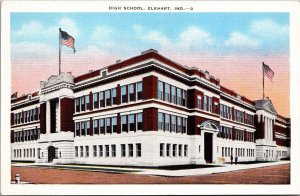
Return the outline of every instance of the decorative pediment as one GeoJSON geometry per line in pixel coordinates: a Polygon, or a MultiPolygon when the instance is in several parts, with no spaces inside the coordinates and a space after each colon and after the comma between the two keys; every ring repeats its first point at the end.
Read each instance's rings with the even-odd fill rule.
{"type": "Polygon", "coordinates": [[[275,115],[277,115],[277,112],[274,106],[271,101],[272,100],[266,99],[262,100],[259,100],[255,101],[256,107],[259,110],[264,110],[271,113],[275,115]]]}
{"type": "Polygon", "coordinates": [[[200,128],[201,130],[203,129],[212,131],[219,132],[219,128],[217,124],[216,125],[213,121],[209,120],[206,120],[208,121],[205,121],[200,124],[200,128]]]}

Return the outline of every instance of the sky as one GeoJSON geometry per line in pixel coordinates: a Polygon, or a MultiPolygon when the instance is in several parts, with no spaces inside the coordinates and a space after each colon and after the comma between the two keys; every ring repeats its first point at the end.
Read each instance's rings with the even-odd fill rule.
{"type": "Polygon", "coordinates": [[[12,73],[12,93],[17,92],[19,96],[39,89],[39,82],[45,80],[52,75],[58,74],[58,59],[59,27],[75,38],[76,53],[74,55],[72,49],[66,47],[62,47],[62,72],[71,72],[75,76],[115,63],[119,59],[123,60],[138,55],[143,51],[152,48],[157,50],[161,54],[183,65],[198,67],[203,71],[207,70],[215,77],[220,79],[222,85],[252,100],[262,99],[262,62],[268,65],[275,73],[273,80],[265,79],[265,93],[272,101],[278,113],[285,116],[290,117],[290,104],[289,100],[290,88],[289,83],[290,77],[289,54],[289,13],[283,13],[165,13],[108,13],[41,13],[11,13],[11,51],[12,73]]]}

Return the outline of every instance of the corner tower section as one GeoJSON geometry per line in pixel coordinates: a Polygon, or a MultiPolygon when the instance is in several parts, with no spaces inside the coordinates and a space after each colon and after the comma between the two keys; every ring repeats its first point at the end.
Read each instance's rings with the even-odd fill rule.
{"type": "Polygon", "coordinates": [[[255,125],[257,130],[256,133],[256,152],[257,160],[260,161],[274,161],[276,158],[275,151],[276,153],[275,131],[274,129],[276,116],[277,116],[277,113],[270,99],[265,99],[263,100],[259,100],[255,101],[256,108],[257,108],[256,112],[255,125]]]}
{"type": "Polygon", "coordinates": [[[71,73],[62,73],[58,76],[54,75],[50,76],[47,81],[41,81],[40,85],[41,91],[40,90],[41,120],[40,119],[41,134],[39,144],[40,160],[39,158],[37,162],[70,163],[74,158],[74,140],[73,133],[74,127],[73,119],[74,107],[73,94],[74,78],[71,73]]]}

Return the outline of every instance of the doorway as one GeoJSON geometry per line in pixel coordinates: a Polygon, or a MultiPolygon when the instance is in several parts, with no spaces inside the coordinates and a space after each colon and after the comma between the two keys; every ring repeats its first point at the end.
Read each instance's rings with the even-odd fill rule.
{"type": "Polygon", "coordinates": [[[209,133],[205,132],[204,135],[204,158],[207,164],[208,163],[212,163],[213,157],[213,133],[209,133]]]}
{"type": "Polygon", "coordinates": [[[51,146],[49,146],[48,149],[48,162],[51,163],[52,163],[52,162],[55,157],[55,147],[51,146]]]}

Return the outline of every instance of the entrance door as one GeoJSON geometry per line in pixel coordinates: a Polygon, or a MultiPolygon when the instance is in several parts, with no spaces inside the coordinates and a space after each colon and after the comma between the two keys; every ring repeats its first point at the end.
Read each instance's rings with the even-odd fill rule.
{"type": "Polygon", "coordinates": [[[48,162],[51,163],[55,157],[55,147],[51,146],[49,146],[48,149],[48,162]]]}
{"type": "Polygon", "coordinates": [[[211,133],[206,133],[205,131],[204,136],[204,157],[206,162],[208,163],[212,163],[213,155],[212,156],[213,152],[213,134],[211,133]]]}

